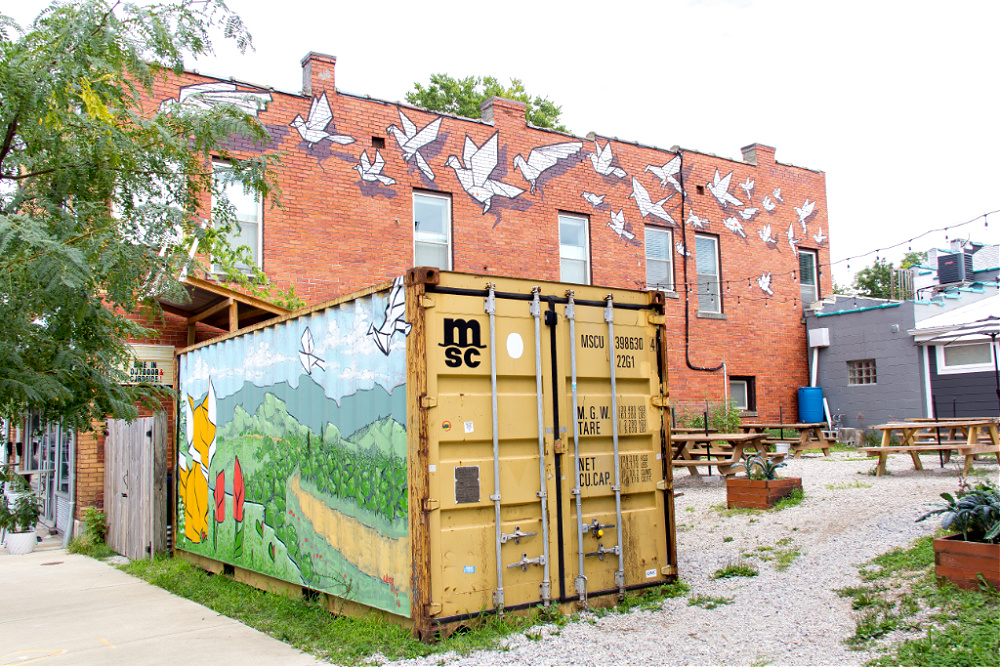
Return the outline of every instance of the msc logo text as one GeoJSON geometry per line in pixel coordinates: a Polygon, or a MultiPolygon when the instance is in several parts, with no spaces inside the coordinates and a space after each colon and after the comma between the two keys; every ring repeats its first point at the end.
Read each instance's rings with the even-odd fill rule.
{"type": "Polygon", "coordinates": [[[480,350],[485,349],[486,346],[481,343],[481,334],[479,321],[474,320],[445,318],[443,336],[444,342],[438,345],[445,348],[445,363],[447,367],[456,368],[464,365],[470,368],[477,368],[480,364],[480,350]]]}

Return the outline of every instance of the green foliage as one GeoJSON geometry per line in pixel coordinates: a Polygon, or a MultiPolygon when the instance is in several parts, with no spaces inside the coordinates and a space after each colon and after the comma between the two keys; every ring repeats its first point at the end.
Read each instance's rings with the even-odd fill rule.
{"type": "Polygon", "coordinates": [[[740,560],[728,563],[726,566],[715,571],[712,576],[715,579],[719,579],[741,577],[749,577],[758,576],[759,572],[757,568],[752,564],[740,559],[740,560]]]}
{"type": "Polygon", "coordinates": [[[741,466],[745,468],[748,478],[752,480],[760,480],[769,481],[777,479],[776,474],[777,469],[788,465],[783,462],[777,463],[758,454],[755,454],[748,457],[745,464],[735,464],[734,467],[741,466]]]}
{"type": "Polygon", "coordinates": [[[554,129],[563,132],[569,132],[559,121],[562,108],[546,98],[538,96],[533,97],[527,93],[520,79],[512,78],[509,86],[505,87],[493,76],[471,76],[461,79],[456,79],[446,74],[432,74],[427,86],[415,81],[413,90],[406,93],[406,102],[430,110],[450,113],[469,118],[481,118],[481,103],[494,96],[522,102],[526,105],[526,117],[528,122],[537,127],[554,129]]]}
{"type": "MultiPolygon", "coordinates": [[[[138,399],[156,405],[164,390],[148,385],[128,384],[127,367],[132,355],[124,341],[153,334],[127,313],[147,313],[149,323],[160,314],[154,296],[185,299],[178,277],[200,268],[203,255],[227,271],[245,261],[247,251],[227,244],[238,225],[225,193],[225,180],[237,181],[264,199],[274,196],[269,170],[276,158],[266,154],[247,160],[234,159],[227,148],[234,137],[261,143],[268,135],[256,118],[229,104],[207,110],[178,105],[162,113],[151,100],[154,85],[172,71],[180,73],[185,58],[211,53],[210,33],[218,28],[242,50],[250,45],[250,35],[221,0],[177,0],[153,5],[87,0],[52,4],[25,30],[3,16],[0,35],[0,322],[0,413],[11,416],[38,409],[44,421],[59,421],[67,428],[85,429],[94,418],[136,418],[138,399]],[[230,168],[223,180],[214,178],[211,159],[229,160],[230,168]],[[202,228],[202,213],[214,196],[211,226],[202,228]]],[[[266,278],[259,272],[249,279],[266,287],[266,278]]]]}
{"type": "Polygon", "coordinates": [[[84,511],[83,518],[83,522],[85,533],[93,536],[96,541],[105,542],[107,531],[107,518],[105,512],[95,507],[89,507],[84,511]]]}
{"type": "Polygon", "coordinates": [[[71,540],[67,548],[70,553],[79,554],[100,560],[116,555],[102,540],[98,540],[92,533],[84,532],[83,534],[75,537],[71,540]]]}
{"type": "Polygon", "coordinates": [[[803,490],[799,488],[795,488],[790,494],[778,500],[774,505],[770,511],[775,512],[791,508],[801,504],[804,499],[804,494],[803,490]]]}
{"type": "Polygon", "coordinates": [[[5,494],[0,494],[0,528],[11,533],[21,533],[28,532],[34,529],[41,513],[41,500],[31,492],[25,492],[18,495],[12,505],[5,494]]]}
{"type": "Polygon", "coordinates": [[[941,525],[943,529],[961,532],[965,541],[995,543],[1000,542],[1000,490],[989,480],[972,487],[962,486],[956,496],[943,492],[940,497],[945,501],[936,508],[915,520],[919,522],[933,516],[941,515],[941,525]]]}
{"type": "MultiPolygon", "coordinates": [[[[720,432],[729,433],[739,432],[742,411],[731,402],[727,404],[720,401],[708,408],[709,428],[720,432]]],[[[678,419],[679,425],[691,428],[704,428],[705,424],[704,412],[697,412],[690,409],[685,409],[678,419]]]]}
{"type": "Polygon", "coordinates": [[[922,252],[910,251],[905,254],[900,264],[900,269],[909,269],[926,263],[927,259],[927,252],[922,252]]]}
{"type": "Polygon", "coordinates": [[[688,603],[689,606],[698,606],[708,610],[714,609],[720,606],[730,604],[734,601],[734,597],[716,596],[708,596],[699,595],[689,598],[688,603]]]}
{"type": "Polygon", "coordinates": [[[787,537],[778,541],[774,546],[766,545],[758,545],[754,551],[741,554],[745,558],[757,558],[765,562],[773,562],[775,571],[782,571],[787,569],[795,559],[801,555],[800,551],[791,546],[793,541],[791,537],[787,537]]]}
{"type": "Polygon", "coordinates": [[[883,258],[877,258],[873,266],[866,267],[856,273],[853,286],[855,293],[859,296],[863,296],[886,299],[891,298],[891,277],[894,266],[883,258]]]}

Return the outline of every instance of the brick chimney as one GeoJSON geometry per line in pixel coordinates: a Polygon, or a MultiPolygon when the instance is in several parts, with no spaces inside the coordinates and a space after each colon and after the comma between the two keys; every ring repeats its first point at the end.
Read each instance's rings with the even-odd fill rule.
{"type": "Polygon", "coordinates": [[[742,148],[743,159],[745,163],[756,166],[760,164],[775,164],[775,148],[759,143],[755,143],[742,148]]]}
{"type": "Polygon", "coordinates": [[[309,52],[302,60],[303,76],[302,95],[309,96],[328,89],[331,93],[335,90],[334,72],[336,61],[335,56],[313,52],[309,52]]]}
{"type": "Polygon", "coordinates": [[[484,122],[496,126],[498,121],[504,125],[516,123],[522,125],[526,124],[526,107],[524,103],[499,97],[492,97],[481,103],[481,117],[484,122]]]}

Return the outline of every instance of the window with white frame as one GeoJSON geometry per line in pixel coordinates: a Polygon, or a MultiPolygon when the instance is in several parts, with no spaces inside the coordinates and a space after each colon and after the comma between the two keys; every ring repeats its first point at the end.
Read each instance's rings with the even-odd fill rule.
{"type": "Polygon", "coordinates": [[[848,385],[869,385],[877,383],[876,360],[872,359],[848,361],[848,385]]]}
{"type": "Polygon", "coordinates": [[[720,277],[718,247],[718,239],[712,236],[696,235],[696,254],[697,276],[698,310],[707,313],[721,313],[720,277]]]}
{"type": "Polygon", "coordinates": [[[452,270],[452,248],[451,197],[414,192],[413,197],[414,254],[414,265],[435,267],[444,270],[452,270]]]}
{"type": "MultiPolygon", "coordinates": [[[[241,182],[231,180],[229,165],[223,162],[214,162],[213,167],[216,180],[221,183],[222,191],[227,199],[239,228],[229,239],[230,246],[234,251],[242,246],[248,248],[254,266],[262,267],[262,203],[257,194],[246,189],[241,182]]],[[[219,198],[213,195],[212,206],[214,212],[220,204],[219,198]]],[[[250,265],[237,263],[235,267],[246,272],[250,269],[250,265]]]]}
{"type": "Polygon", "coordinates": [[[937,358],[937,373],[942,374],[980,372],[993,370],[993,356],[992,343],[987,341],[980,343],[967,343],[942,345],[936,346],[937,358]]]}
{"type": "Polygon", "coordinates": [[[588,222],[586,218],[560,214],[559,217],[561,281],[571,283],[590,284],[590,272],[588,226],[588,222]]]}
{"type": "Polygon", "coordinates": [[[743,411],[756,411],[755,383],[755,378],[751,376],[730,376],[729,381],[729,399],[732,406],[743,411]]]}
{"type": "Polygon", "coordinates": [[[647,289],[671,291],[674,289],[672,254],[673,250],[672,235],[670,230],[650,226],[645,227],[646,281],[647,289]]]}
{"type": "Polygon", "coordinates": [[[804,307],[808,306],[819,299],[817,267],[817,252],[810,250],[799,250],[798,255],[799,260],[800,288],[802,302],[804,307]]]}

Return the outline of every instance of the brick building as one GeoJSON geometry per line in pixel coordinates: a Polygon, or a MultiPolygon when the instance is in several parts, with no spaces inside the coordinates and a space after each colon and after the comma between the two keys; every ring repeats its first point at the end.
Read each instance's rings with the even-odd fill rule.
{"type": "MultiPolygon", "coordinates": [[[[257,115],[271,137],[266,146],[235,146],[245,156],[280,150],[284,154],[277,174],[283,208],[266,207],[235,191],[231,195],[243,223],[241,241],[252,248],[256,261],[278,286],[292,286],[305,303],[316,303],[402,274],[413,265],[432,265],[455,271],[664,291],[669,335],[670,391],[674,402],[720,401],[728,395],[750,414],[771,420],[796,413],[796,388],[809,384],[806,338],[802,315],[804,302],[816,301],[829,286],[828,224],[824,173],[776,162],[774,147],[749,144],[739,161],[675,147],[668,150],[593,134],[579,137],[527,125],[522,103],[496,98],[484,102],[482,120],[467,119],[336,91],[334,57],[311,53],[303,59],[303,90],[298,95],[188,72],[157,85],[147,113],[179,104],[209,105],[235,101],[257,115]]],[[[78,508],[100,503],[101,438],[80,438],[78,508]]],[[[186,314],[170,309],[156,326],[164,333],[159,340],[140,342],[181,347],[190,341],[186,314]]],[[[199,340],[217,331],[201,323],[195,336],[199,340]]]]}

